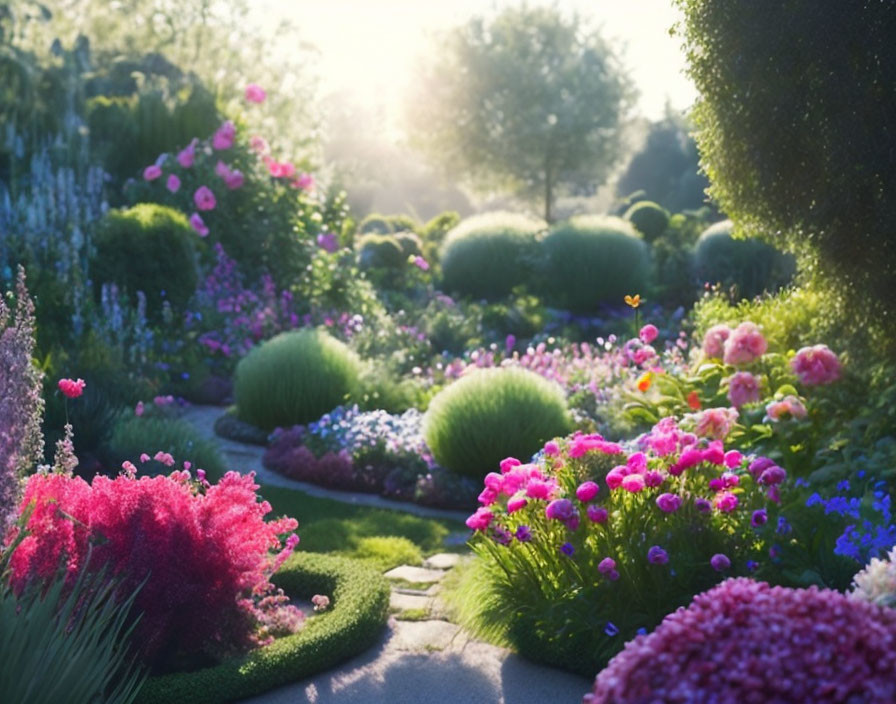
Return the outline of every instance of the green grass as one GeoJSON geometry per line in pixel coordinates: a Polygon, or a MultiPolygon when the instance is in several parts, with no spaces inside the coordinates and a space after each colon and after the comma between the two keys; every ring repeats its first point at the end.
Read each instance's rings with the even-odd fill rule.
{"type": "Polygon", "coordinates": [[[446,551],[443,540],[448,534],[467,530],[462,522],[444,519],[424,518],[401,512],[348,504],[329,499],[313,497],[305,493],[289,489],[265,486],[258,492],[272,504],[274,515],[288,515],[299,520],[300,548],[305,551],[338,553],[347,556],[367,558],[384,569],[403,564],[410,564],[406,560],[417,561],[418,557],[446,551]],[[386,537],[401,538],[406,540],[381,540],[386,537]]]}

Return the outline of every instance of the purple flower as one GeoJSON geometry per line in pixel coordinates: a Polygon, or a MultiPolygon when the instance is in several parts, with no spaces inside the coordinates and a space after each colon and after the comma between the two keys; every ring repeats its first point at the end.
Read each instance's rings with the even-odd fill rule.
{"type": "Polygon", "coordinates": [[[717,571],[722,571],[731,567],[730,559],[725,554],[718,553],[713,555],[710,561],[712,568],[717,571]]]}
{"type": "Polygon", "coordinates": [[[560,552],[567,556],[571,557],[574,554],[575,550],[574,546],[571,543],[567,542],[560,547],[560,552]]]}
{"type": "Polygon", "coordinates": [[[751,519],[751,526],[756,527],[763,525],[767,522],[768,518],[767,511],[764,509],[760,509],[753,512],[751,519]]]}
{"type": "Polygon", "coordinates": [[[530,527],[526,525],[521,525],[516,529],[515,535],[518,541],[525,543],[531,541],[532,535],[530,527]]]}
{"type": "Polygon", "coordinates": [[[618,635],[619,631],[618,627],[614,624],[612,622],[608,622],[605,628],[605,632],[607,636],[613,637],[618,635]]]}
{"type": "Polygon", "coordinates": [[[598,565],[598,570],[602,575],[607,575],[615,570],[616,566],[616,561],[609,557],[605,557],[598,565]]]}
{"type": "Polygon", "coordinates": [[[572,502],[568,499],[556,499],[548,504],[545,509],[545,514],[548,519],[563,521],[568,521],[576,514],[576,510],[572,502]]]}
{"type": "Polygon", "coordinates": [[[710,501],[701,497],[695,498],[695,506],[698,511],[702,513],[707,513],[711,511],[712,505],[710,501]]]}
{"type": "Polygon", "coordinates": [[[648,561],[652,564],[659,565],[667,564],[669,560],[668,554],[665,550],[658,546],[654,545],[648,550],[647,557],[648,561]]]}
{"type": "Polygon", "coordinates": [[[662,493],[656,500],[657,505],[663,512],[670,513],[677,511],[680,507],[683,499],[678,495],[670,493],[662,493]]]}
{"type": "Polygon", "coordinates": [[[589,505],[586,512],[589,520],[594,523],[603,524],[607,522],[608,518],[608,512],[606,508],[594,505],[589,505]]]}

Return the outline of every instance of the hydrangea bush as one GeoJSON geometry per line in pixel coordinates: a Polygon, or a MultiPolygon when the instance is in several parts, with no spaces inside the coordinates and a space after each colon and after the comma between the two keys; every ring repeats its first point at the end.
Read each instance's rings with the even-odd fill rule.
{"type": "Polygon", "coordinates": [[[696,432],[687,432],[669,417],[629,444],[612,443],[595,434],[576,434],[564,440],[549,442],[531,464],[510,458],[501,463],[501,473],[489,473],[479,499],[482,505],[466,522],[476,532],[471,543],[488,574],[492,605],[509,624],[509,636],[525,654],[583,673],[604,665],[637,630],[654,628],[665,615],[726,576],[751,573],[766,559],[764,530],[776,504],[787,472],[766,458],[747,456],[723,444],[723,431],[698,427],[696,432]]]}
{"type": "Polygon", "coordinates": [[[794,704],[840,704],[844,702],[883,704],[896,700],[896,680],[891,676],[896,663],[896,612],[850,599],[838,592],[816,589],[789,589],[742,578],[729,580],[695,598],[689,607],[670,614],[653,633],[636,637],[597,677],[592,692],[584,696],[584,704],[708,703],[719,704],[766,704],[773,701],[794,704]]]}

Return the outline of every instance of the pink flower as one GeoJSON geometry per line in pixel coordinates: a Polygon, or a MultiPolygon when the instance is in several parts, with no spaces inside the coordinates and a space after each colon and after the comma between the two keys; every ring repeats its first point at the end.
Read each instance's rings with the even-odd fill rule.
{"type": "Polygon", "coordinates": [[[153,165],[148,166],[144,169],[143,176],[144,180],[149,181],[155,180],[161,176],[162,172],[161,168],[157,165],[153,164],[153,165]]]}
{"type": "Polygon", "coordinates": [[[189,222],[191,226],[197,233],[201,237],[205,237],[209,234],[209,230],[201,217],[198,213],[194,213],[189,217],[189,222]]]}
{"type": "Polygon", "coordinates": [[[250,149],[261,155],[269,151],[269,145],[263,137],[255,135],[250,138],[249,143],[250,149]]]}
{"type": "Polygon", "coordinates": [[[544,453],[548,456],[555,456],[560,453],[560,449],[557,443],[553,441],[548,441],[544,446],[544,453]]]}
{"type": "Polygon", "coordinates": [[[654,470],[650,470],[644,474],[644,478],[646,486],[653,488],[661,485],[665,481],[665,477],[661,472],[654,470]]]}
{"type": "Polygon", "coordinates": [[[605,478],[605,480],[610,490],[614,490],[620,486],[621,486],[623,480],[629,472],[628,468],[620,465],[615,467],[609,471],[605,478]]]}
{"type": "Polygon", "coordinates": [[[622,447],[616,443],[605,441],[603,437],[597,434],[590,435],[582,435],[575,437],[570,445],[568,453],[571,458],[577,458],[582,456],[591,451],[597,451],[606,454],[619,454],[623,452],[622,447]]]}
{"type": "Polygon", "coordinates": [[[536,499],[548,500],[552,497],[556,489],[556,483],[554,479],[544,480],[534,479],[529,481],[526,490],[526,496],[536,499]]]}
{"type": "Polygon", "coordinates": [[[206,211],[213,210],[216,206],[216,200],[214,194],[208,187],[203,185],[196,190],[194,194],[194,201],[199,211],[206,211]]]}
{"type": "Polygon", "coordinates": [[[166,187],[171,193],[175,193],[179,190],[181,185],[181,181],[179,177],[175,174],[170,174],[167,179],[166,183],[166,187]]]}
{"type": "Polygon", "coordinates": [[[233,123],[228,120],[220,126],[213,136],[212,144],[214,149],[219,150],[223,150],[230,149],[233,145],[236,133],[236,129],[233,123]]]}
{"type": "Polygon", "coordinates": [[[644,344],[650,344],[656,339],[659,333],[658,328],[652,324],[647,324],[640,329],[639,338],[644,344]]]}
{"type": "Polygon", "coordinates": [[[489,525],[495,516],[492,511],[484,507],[480,507],[476,512],[466,519],[466,524],[471,530],[478,531],[484,531],[489,525]]]}
{"type": "Polygon", "coordinates": [[[419,268],[424,271],[428,271],[430,268],[429,264],[423,257],[418,255],[413,260],[413,264],[419,268]]]}
{"type": "Polygon", "coordinates": [[[513,513],[525,507],[529,503],[526,499],[522,497],[514,497],[509,500],[507,504],[507,513],[513,513]]]}
{"type": "Polygon", "coordinates": [[[728,378],[728,392],[727,397],[734,407],[739,408],[746,404],[755,402],[760,399],[760,382],[758,378],[749,372],[743,371],[736,373],[728,378]]]}
{"type": "Polygon", "coordinates": [[[727,491],[723,491],[716,495],[714,502],[717,509],[724,513],[729,513],[734,511],[737,507],[739,503],[738,497],[734,494],[727,491]]]}
{"type": "Polygon", "coordinates": [[[142,401],[138,401],[135,407],[135,414],[138,418],[144,414],[144,405],[142,401]]]}
{"type": "Polygon", "coordinates": [[[592,500],[599,492],[599,485],[592,481],[584,481],[576,490],[576,495],[579,501],[586,503],[592,500]]]}
{"type": "Polygon", "coordinates": [[[173,466],[175,463],[173,456],[169,453],[161,451],[158,451],[153,458],[154,460],[162,463],[169,467],[173,466]]]}
{"type": "Polygon", "coordinates": [[[68,398],[76,398],[81,396],[86,385],[83,379],[72,380],[72,379],[65,378],[59,380],[58,385],[59,390],[68,398]]]}
{"type": "Polygon", "coordinates": [[[144,452],[145,453],[141,453],[140,458],[139,457],[141,463],[145,463],[151,459],[149,455],[148,454],[144,452]]]}
{"type": "Polygon", "coordinates": [[[315,180],[311,174],[303,173],[295,179],[291,184],[293,187],[308,191],[314,187],[315,180]]]}
{"type": "Polygon", "coordinates": [[[266,98],[266,94],[265,90],[255,83],[251,83],[246,86],[245,93],[245,99],[250,102],[255,103],[262,103],[266,98]]]}
{"type": "Polygon", "coordinates": [[[500,462],[500,469],[502,474],[506,474],[511,468],[522,465],[521,464],[520,460],[512,457],[508,457],[500,462]]]}
{"type": "Polygon", "coordinates": [[[837,355],[830,350],[826,345],[821,344],[813,346],[801,348],[791,361],[791,367],[802,383],[807,386],[825,385],[832,383],[840,378],[841,370],[841,365],[837,355]]]}
{"type": "Polygon", "coordinates": [[[589,505],[587,508],[586,513],[590,521],[599,524],[603,524],[607,522],[609,513],[606,508],[593,505],[589,505]]]}
{"type": "Polygon", "coordinates": [[[707,358],[721,359],[724,353],[724,344],[732,332],[728,326],[719,324],[712,327],[705,334],[702,346],[703,351],[707,358]]]}
{"type": "Polygon", "coordinates": [[[787,418],[791,418],[799,420],[805,419],[808,414],[806,407],[798,398],[792,395],[788,395],[782,400],[769,403],[766,407],[766,414],[771,421],[777,422],[787,418]]]}
{"type": "Polygon", "coordinates": [[[722,440],[728,435],[732,427],[739,417],[737,410],[733,408],[711,408],[700,412],[695,415],[696,420],[695,433],[699,436],[722,440]]]}
{"type": "Polygon", "coordinates": [[[725,364],[734,365],[748,364],[762,356],[767,350],[767,343],[758,326],[754,323],[748,321],[742,323],[733,331],[725,342],[723,360],[725,364]]]}
{"type": "Polygon", "coordinates": [[[287,178],[292,177],[295,173],[295,166],[289,162],[279,162],[275,160],[271,160],[268,164],[268,169],[271,176],[275,178],[287,178]]]}
{"type": "Polygon", "coordinates": [[[199,140],[194,138],[189,145],[179,152],[176,158],[179,164],[184,168],[189,168],[193,166],[195,159],[195,149],[199,140]]]}
{"type": "Polygon", "coordinates": [[[314,611],[318,612],[326,610],[330,606],[330,601],[328,597],[323,595],[314,595],[311,600],[313,605],[314,611]]]}
{"type": "Polygon", "coordinates": [[[645,485],[644,477],[640,474],[634,473],[623,478],[621,485],[623,489],[631,493],[637,493],[644,489],[645,485]]]}
{"type": "Polygon", "coordinates": [[[734,468],[740,466],[743,460],[743,454],[736,450],[732,450],[725,453],[724,460],[725,467],[734,468]]]}
{"type": "Polygon", "coordinates": [[[498,493],[494,490],[487,487],[479,494],[478,498],[478,502],[485,506],[489,506],[495,503],[497,499],[498,493]]]}
{"type": "Polygon", "coordinates": [[[220,160],[216,164],[215,171],[216,175],[223,179],[225,179],[230,175],[231,171],[230,167],[224,162],[220,160]]]}
{"type": "Polygon", "coordinates": [[[132,477],[136,475],[136,466],[131,462],[126,460],[122,464],[122,469],[124,473],[132,477]]]}
{"type": "Polygon", "coordinates": [[[331,233],[322,233],[317,235],[317,243],[319,247],[330,253],[336,252],[338,249],[338,239],[335,233],[331,233]]]}
{"type": "Polygon", "coordinates": [[[240,170],[233,170],[224,180],[227,188],[231,190],[236,190],[243,186],[244,182],[244,177],[240,170]]]}

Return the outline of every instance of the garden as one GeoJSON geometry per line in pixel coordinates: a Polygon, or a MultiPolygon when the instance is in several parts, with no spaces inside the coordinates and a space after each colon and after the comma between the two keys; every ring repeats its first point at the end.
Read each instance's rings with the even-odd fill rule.
{"type": "MultiPolygon", "coordinates": [[[[671,42],[694,97],[655,120],[641,116],[649,89],[589,3],[505,3],[438,28],[397,112],[393,92],[379,96],[378,113],[328,94],[327,53],[310,46],[315,10],[303,7],[274,30],[248,1],[0,0],[0,699],[11,704],[424,701],[582,701],[588,704],[891,704],[896,701],[896,381],[894,104],[896,19],[885,3],[794,0],[761,3],[685,0],[658,3],[661,34],[630,29],[647,43],[671,42]],[[388,142],[389,120],[405,135],[388,142]]],[[[389,57],[404,40],[398,27],[369,39],[389,57]]]]}

